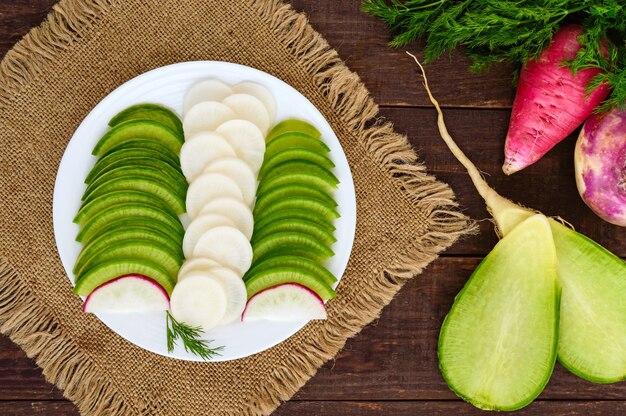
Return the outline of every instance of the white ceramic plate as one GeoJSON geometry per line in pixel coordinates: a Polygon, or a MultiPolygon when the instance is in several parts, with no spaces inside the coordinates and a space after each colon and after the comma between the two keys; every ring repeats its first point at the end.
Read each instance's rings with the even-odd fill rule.
{"type": "MultiPolygon", "coordinates": [[[[184,96],[190,85],[207,78],[215,78],[231,84],[246,81],[254,81],[267,87],[274,95],[277,105],[277,121],[292,117],[309,121],[321,131],[323,139],[331,149],[330,157],[336,165],[334,172],[341,182],[335,196],[341,216],[336,222],[337,229],[335,235],[338,241],[333,247],[336,254],[325,266],[336,276],[341,278],[347,265],[353,243],[356,221],[356,204],[354,187],[347,159],[335,134],[320,112],[299,92],[284,82],[266,73],[249,67],[225,62],[199,61],[179,63],[159,68],[140,75],[123,84],[108,95],[88,114],[74,134],[67,147],[59,167],[54,190],[53,215],[55,237],[61,260],[70,280],[74,282],[72,269],[82,245],[74,240],[80,228],[71,221],[80,207],[81,197],[86,188],[84,180],[96,161],[91,152],[98,139],[108,130],[108,121],[123,108],[140,103],[156,103],[164,105],[181,114],[184,96]]],[[[224,346],[223,354],[211,361],[223,361],[241,358],[263,351],[285,340],[303,327],[307,322],[263,322],[249,323],[237,322],[210,330],[206,338],[214,340],[213,346],[224,346]]],[[[98,314],[99,318],[112,330],[129,341],[152,352],[178,359],[198,361],[203,360],[185,351],[180,344],[171,354],[166,349],[165,312],[149,314],[98,314]]]]}

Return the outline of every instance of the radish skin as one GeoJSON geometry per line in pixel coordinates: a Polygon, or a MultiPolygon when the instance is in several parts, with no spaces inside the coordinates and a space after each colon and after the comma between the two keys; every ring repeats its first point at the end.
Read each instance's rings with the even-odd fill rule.
{"type": "Polygon", "coordinates": [[[521,70],[505,145],[505,158],[503,170],[506,175],[514,173],[536,162],[554,146],[573,132],[609,94],[610,88],[603,83],[590,94],[586,95],[586,88],[591,80],[600,73],[599,69],[592,68],[581,70],[575,75],[562,63],[574,59],[581,46],[577,39],[584,32],[580,25],[565,25],[553,37],[551,45],[545,49],[538,59],[527,63],[521,70]]]}

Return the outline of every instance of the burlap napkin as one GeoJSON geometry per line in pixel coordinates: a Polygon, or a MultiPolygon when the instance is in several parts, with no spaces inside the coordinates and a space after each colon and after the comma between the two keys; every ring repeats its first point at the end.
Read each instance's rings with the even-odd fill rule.
{"type": "Polygon", "coordinates": [[[351,73],[323,38],[309,26],[305,17],[279,1],[181,0],[138,1],[62,0],[42,26],[33,30],[5,56],[0,66],[0,254],[0,330],[22,347],[41,366],[47,379],[58,386],[86,414],[204,415],[213,414],[267,414],[290,397],[352,336],[374,319],[407,279],[417,274],[467,229],[469,221],[455,209],[451,189],[427,174],[405,139],[377,117],[377,107],[355,73],[351,73]],[[276,347],[251,357],[226,363],[195,363],[167,359],[134,346],[109,330],[96,317],[80,313],[81,300],[74,296],[57,254],[51,220],[53,189],[57,168],[68,141],[83,118],[108,93],[128,79],[156,67],[189,60],[218,60],[234,62],[265,70],[292,85],[310,99],[329,121],[347,153],[356,188],[358,221],[353,253],[335,299],[329,303],[329,320],[309,324],[302,331],[276,347]]]}

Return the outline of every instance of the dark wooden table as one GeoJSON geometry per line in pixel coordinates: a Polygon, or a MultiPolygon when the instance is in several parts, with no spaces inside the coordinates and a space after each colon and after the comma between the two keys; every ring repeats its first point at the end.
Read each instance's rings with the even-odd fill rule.
{"type": "MultiPolygon", "coordinates": [[[[325,365],[292,400],[279,408],[276,415],[449,415],[467,415],[481,413],[457,398],[446,386],[437,367],[436,345],[440,326],[456,294],[480,260],[497,242],[490,221],[480,221],[480,234],[465,239],[452,247],[419,276],[407,284],[377,320],[348,343],[335,359],[325,365]]],[[[502,151],[513,95],[510,78],[513,67],[501,65],[484,74],[471,74],[466,71],[467,60],[455,53],[451,59],[444,58],[427,66],[433,91],[444,106],[451,133],[481,169],[490,174],[489,181],[506,196],[551,215],[559,215],[573,223],[576,228],[621,256],[626,258],[626,237],[623,229],[602,222],[589,211],[577,194],[573,174],[573,137],[561,143],[537,164],[512,177],[501,174],[502,151]]],[[[466,213],[476,219],[488,218],[484,206],[461,167],[445,149],[436,131],[435,114],[426,97],[413,64],[401,50],[390,50],[386,45],[388,35],[382,22],[359,12],[359,0],[346,1],[326,0],[314,1],[294,0],[294,7],[307,13],[313,26],[320,31],[354,71],[358,72],[380,106],[383,115],[394,122],[397,130],[408,135],[414,147],[433,174],[453,187],[466,213]]],[[[6,337],[0,336],[0,415],[75,415],[78,410],[56,388],[45,381],[40,369],[6,337]]],[[[626,415],[626,383],[598,385],[576,378],[558,364],[548,386],[535,402],[520,412],[526,415],[626,415]]],[[[0,0],[0,57],[32,27],[42,22],[56,0],[0,0]]]]}

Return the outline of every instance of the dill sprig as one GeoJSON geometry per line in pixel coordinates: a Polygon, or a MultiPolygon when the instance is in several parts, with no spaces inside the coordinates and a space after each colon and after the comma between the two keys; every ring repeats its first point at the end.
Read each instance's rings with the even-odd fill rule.
{"type": "Polygon", "coordinates": [[[389,45],[396,47],[404,46],[418,39],[425,39],[424,58],[426,63],[461,45],[472,60],[471,70],[486,70],[492,63],[506,61],[522,64],[538,57],[562,24],[572,22],[581,24],[586,30],[579,40],[583,46],[573,61],[563,62],[574,72],[587,68],[599,68],[606,72],[597,76],[589,86],[590,90],[604,81],[612,88],[612,93],[604,103],[602,109],[626,105],[626,3],[621,0],[393,0],[363,0],[362,10],[383,20],[394,35],[389,45]]]}
{"type": "Polygon", "coordinates": [[[224,348],[223,346],[217,347],[210,347],[209,344],[214,341],[200,339],[201,329],[197,327],[193,327],[179,322],[167,310],[166,315],[167,347],[170,354],[174,349],[179,337],[185,350],[206,360],[210,360],[216,356],[222,355],[220,353],[224,348]]]}

